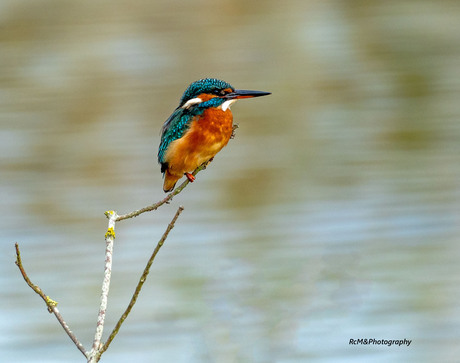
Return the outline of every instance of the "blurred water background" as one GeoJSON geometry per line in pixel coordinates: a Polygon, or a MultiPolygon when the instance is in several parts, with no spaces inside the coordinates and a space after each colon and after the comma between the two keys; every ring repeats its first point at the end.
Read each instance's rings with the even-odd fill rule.
{"type": "Polygon", "coordinates": [[[43,304],[22,279],[14,263],[14,242],[19,241],[25,266],[32,280],[59,303],[61,313],[86,347],[90,348],[94,332],[102,279],[107,221],[102,212],[111,208],[123,214],[162,199],[162,180],[156,157],[160,129],[189,83],[203,77],[219,77],[239,88],[273,92],[269,97],[240,101],[231,108],[240,127],[232,141],[180,196],[159,211],[118,223],[105,338],[125,308],[148,257],[180,203],[186,208],[158,257],[137,304],[102,361],[113,362],[458,362],[460,334],[459,288],[460,178],[460,3],[456,1],[232,1],[0,1],[0,191],[1,195],[0,314],[0,360],[6,362],[80,362],[84,359],[43,304]],[[411,346],[349,345],[351,338],[410,339],[411,346]]]}

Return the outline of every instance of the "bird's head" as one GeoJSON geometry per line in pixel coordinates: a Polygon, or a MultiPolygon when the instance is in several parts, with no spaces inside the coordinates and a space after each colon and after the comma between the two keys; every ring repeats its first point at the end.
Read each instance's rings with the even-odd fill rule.
{"type": "Polygon", "coordinates": [[[227,82],[218,79],[210,78],[206,78],[194,82],[186,89],[180,101],[179,107],[182,108],[187,109],[200,104],[206,103],[207,106],[212,107],[221,107],[224,112],[229,108],[231,104],[242,98],[249,98],[269,95],[269,92],[246,90],[237,90],[227,82]]]}

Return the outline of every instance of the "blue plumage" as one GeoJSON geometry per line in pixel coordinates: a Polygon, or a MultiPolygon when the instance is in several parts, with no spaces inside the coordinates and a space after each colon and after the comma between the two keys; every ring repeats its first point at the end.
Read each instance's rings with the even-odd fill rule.
{"type": "Polygon", "coordinates": [[[210,78],[205,78],[192,83],[185,91],[181,98],[179,107],[183,106],[187,101],[194,98],[203,93],[207,93],[211,94],[214,93],[219,94],[220,91],[224,89],[228,89],[234,90],[234,88],[228,83],[224,81],[218,79],[210,78]]]}

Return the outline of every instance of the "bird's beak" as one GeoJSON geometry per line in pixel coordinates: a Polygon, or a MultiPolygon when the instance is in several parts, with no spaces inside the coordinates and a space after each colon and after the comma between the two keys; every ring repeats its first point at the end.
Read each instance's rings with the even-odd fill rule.
{"type": "Polygon", "coordinates": [[[263,96],[272,94],[269,92],[258,91],[248,90],[236,90],[232,92],[225,95],[224,97],[230,99],[237,99],[250,98],[263,96]]]}

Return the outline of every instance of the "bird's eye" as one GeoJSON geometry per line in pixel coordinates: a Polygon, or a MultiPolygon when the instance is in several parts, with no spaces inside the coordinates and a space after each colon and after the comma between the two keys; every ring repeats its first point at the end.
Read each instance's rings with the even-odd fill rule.
{"type": "Polygon", "coordinates": [[[214,89],[212,93],[218,96],[224,96],[226,94],[225,90],[221,90],[217,89],[215,91],[214,89]]]}

